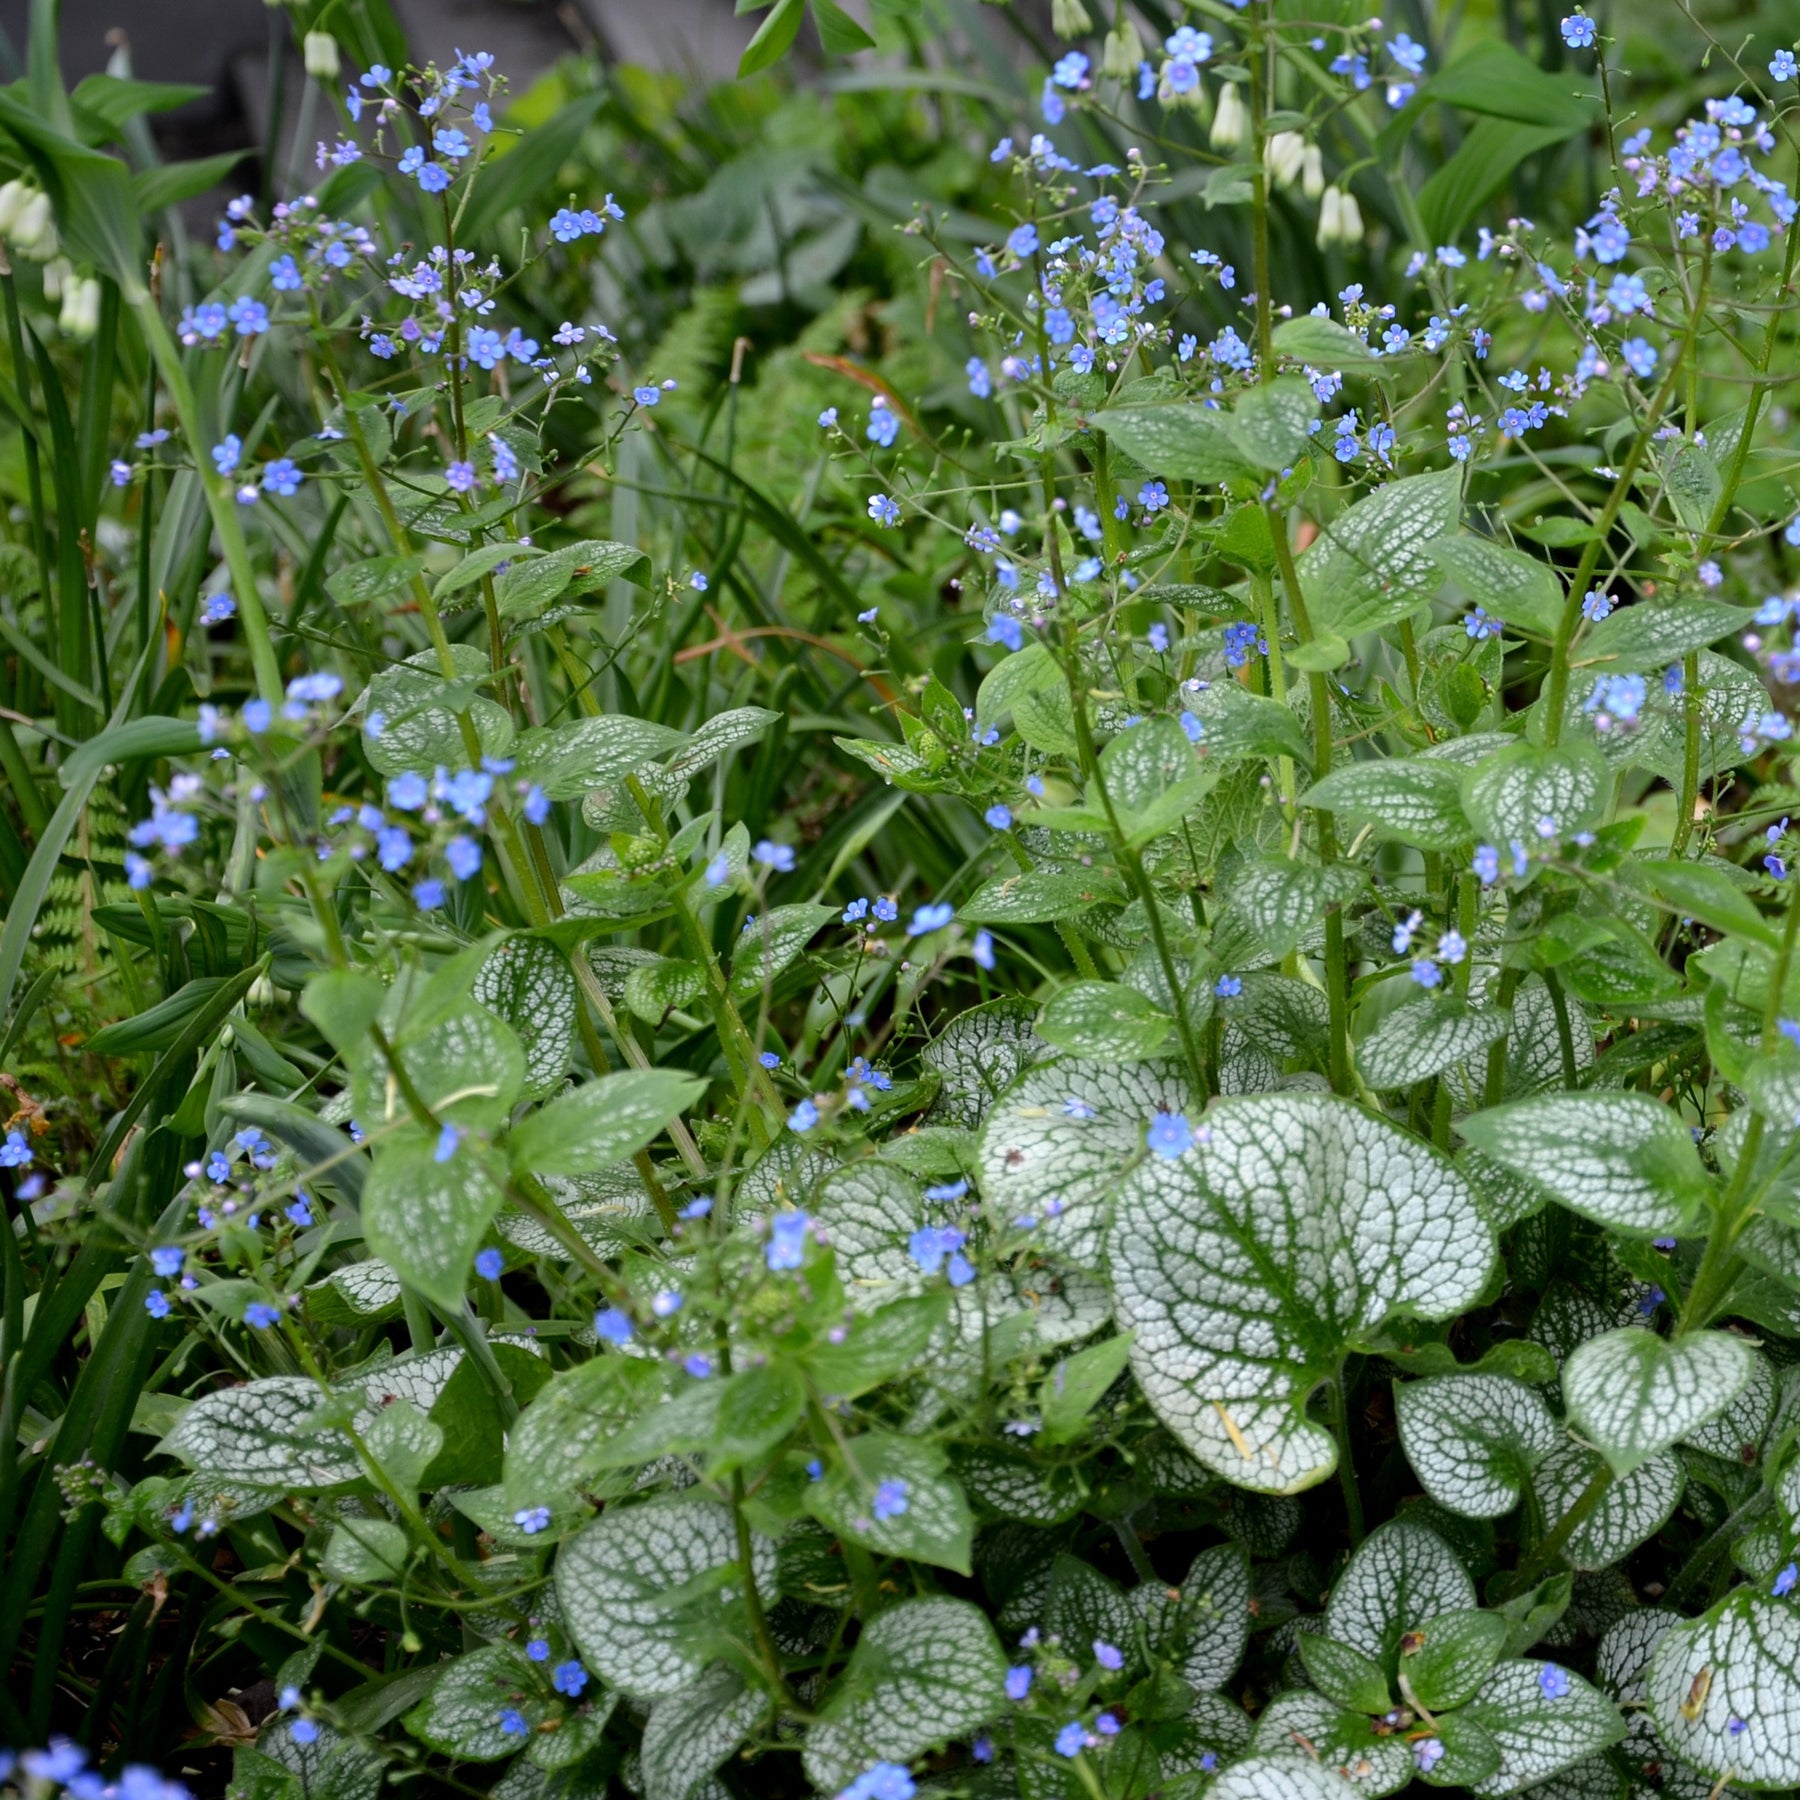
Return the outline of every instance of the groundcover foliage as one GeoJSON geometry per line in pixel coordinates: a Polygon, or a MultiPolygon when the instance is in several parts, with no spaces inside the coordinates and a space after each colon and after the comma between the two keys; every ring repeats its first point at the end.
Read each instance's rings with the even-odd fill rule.
{"type": "MultiPolygon", "coordinates": [[[[1557,1800],[1800,1788],[1800,921],[1790,877],[1793,483],[1794,55],[1778,43],[1706,43],[1701,74],[1658,87],[1581,11],[1538,42],[1253,0],[1102,29],[1061,0],[1051,70],[1012,100],[987,22],[899,8],[877,21],[893,52],[954,40],[971,67],[702,101],[572,66],[514,105],[486,54],[415,68],[378,6],[296,12],[322,140],[311,186],[233,200],[210,247],[186,251],[167,209],[222,170],[155,163],[141,115],[180,97],[115,73],[63,91],[43,7],[26,76],[0,93],[8,346],[0,971],[7,1109],[0,1362],[0,1723],[24,1791],[361,1799],[389,1787],[507,1796],[1341,1800],[1422,1785],[1557,1800]]],[[[804,8],[779,0],[746,63],[779,60],[804,8]]],[[[862,28],[811,0],[826,50],[857,49],[862,28]]]]}

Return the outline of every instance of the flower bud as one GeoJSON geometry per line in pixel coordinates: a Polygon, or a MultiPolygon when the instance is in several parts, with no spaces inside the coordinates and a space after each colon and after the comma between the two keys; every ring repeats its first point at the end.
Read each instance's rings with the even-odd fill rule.
{"type": "Polygon", "coordinates": [[[1291,187],[1301,174],[1307,147],[1304,138],[1298,133],[1285,131],[1273,134],[1268,140],[1265,150],[1265,164],[1273,181],[1279,186],[1285,188],[1291,187]]]}
{"type": "Polygon", "coordinates": [[[0,187],[0,236],[10,236],[24,207],[35,191],[26,181],[14,178],[0,187]]]}
{"type": "Polygon", "coordinates": [[[39,190],[30,195],[21,208],[10,235],[11,241],[20,254],[32,260],[47,261],[57,253],[58,239],[48,195],[39,190]]]}
{"type": "Polygon", "coordinates": [[[1081,0],[1052,0],[1052,29],[1058,37],[1067,40],[1081,36],[1092,30],[1092,22],[1081,0]]]}
{"type": "Polygon", "coordinates": [[[65,257],[55,256],[44,265],[42,276],[44,297],[48,301],[56,301],[62,296],[66,284],[74,275],[73,266],[65,257]]]}
{"type": "Polygon", "coordinates": [[[328,31],[310,31],[305,34],[303,42],[304,65],[308,75],[322,84],[335,83],[340,73],[340,56],[335,37],[328,31]]]}
{"type": "Polygon", "coordinates": [[[1364,233],[1364,225],[1358,204],[1350,191],[1346,188],[1341,195],[1340,228],[1343,240],[1347,243],[1360,243],[1364,233]]]}
{"type": "Polygon", "coordinates": [[[1227,83],[1222,87],[1209,136],[1210,144],[1216,148],[1231,149],[1241,145],[1246,134],[1247,124],[1246,111],[1235,84],[1227,83]]]}
{"type": "Polygon", "coordinates": [[[1342,200],[1343,196],[1335,184],[1324,189],[1316,242],[1321,249],[1327,248],[1341,237],[1342,200]]]}
{"type": "Polygon", "coordinates": [[[1318,200],[1325,188],[1321,148],[1316,144],[1308,144],[1305,149],[1301,182],[1303,194],[1309,199],[1318,200]]]}
{"type": "Polygon", "coordinates": [[[1136,28],[1129,18],[1122,16],[1104,40],[1101,62],[1101,72],[1106,76],[1128,80],[1134,78],[1143,55],[1143,47],[1136,28]]]}
{"type": "Polygon", "coordinates": [[[65,281],[58,329],[66,336],[78,342],[86,342],[94,336],[98,328],[101,296],[100,284],[98,278],[74,276],[65,281]]]}

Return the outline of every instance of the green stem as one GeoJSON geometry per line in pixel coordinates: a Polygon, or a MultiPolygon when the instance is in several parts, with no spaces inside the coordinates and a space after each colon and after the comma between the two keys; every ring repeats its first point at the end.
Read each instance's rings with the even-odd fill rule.
{"type": "Polygon", "coordinates": [[[1610,1488],[1614,1477],[1612,1466],[1603,1460],[1592,1478],[1557,1525],[1536,1544],[1505,1585],[1505,1597],[1509,1598],[1526,1591],[1535,1584],[1558,1556],[1573,1534],[1597,1507],[1610,1488]]]}
{"type": "Polygon", "coordinates": [[[269,626],[230,481],[215,470],[204,451],[206,430],[178,348],[152,296],[142,292],[130,301],[193,454],[194,468],[225,556],[260,698],[274,708],[281,703],[283,688],[269,626]]]}
{"type": "Polygon", "coordinates": [[[1361,1491],[1354,1466],[1343,1372],[1341,1366],[1325,1384],[1331,1429],[1337,1445],[1337,1470],[1352,1549],[1361,1544],[1365,1533],[1361,1491]]]}

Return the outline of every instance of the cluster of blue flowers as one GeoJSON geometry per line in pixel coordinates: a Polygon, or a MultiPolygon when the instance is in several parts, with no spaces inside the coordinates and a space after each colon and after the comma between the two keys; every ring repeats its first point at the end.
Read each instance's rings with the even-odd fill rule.
{"type": "Polygon", "coordinates": [[[24,1778],[34,1796],[66,1795],[69,1800],[193,1800],[190,1789],[147,1765],[127,1765],[116,1778],[109,1778],[90,1766],[88,1751],[65,1738],[56,1738],[46,1747],[17,1753],[0,1748],[0,1783],[24,1778]]]}

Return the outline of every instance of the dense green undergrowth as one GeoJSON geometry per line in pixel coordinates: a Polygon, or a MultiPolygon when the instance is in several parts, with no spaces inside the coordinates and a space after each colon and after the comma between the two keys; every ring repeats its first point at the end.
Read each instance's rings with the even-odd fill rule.
{"type": "Polygon", "coordinates": [[[0,93],[5,538],[0,547],[0,1130],[0,1736],[22,1792],[350,1800],[395,1791],[541,1796],[1332,1800],[1431,1786],[1560,1800],[1800,1789],[1800,913],[1793,904],[1795,56],[1777,19],[1388,17],[1262,0],[1098,19],[1057,0],[1054,42],[985,9],[883,6],[879,58],[827,0],[778,0],[729,88],[571,62],[517,98],[480,50],[419,70],[379,1],[290,9],[320,145],[304,185],[252,175],[201,246],[176,215],[233,167],[159,163],[145,121],[182,96],[112,72],[65,92],[40,4],[25,77],[0,93]],[[771,74],[807,14],[835,62],[771,74]]]}

